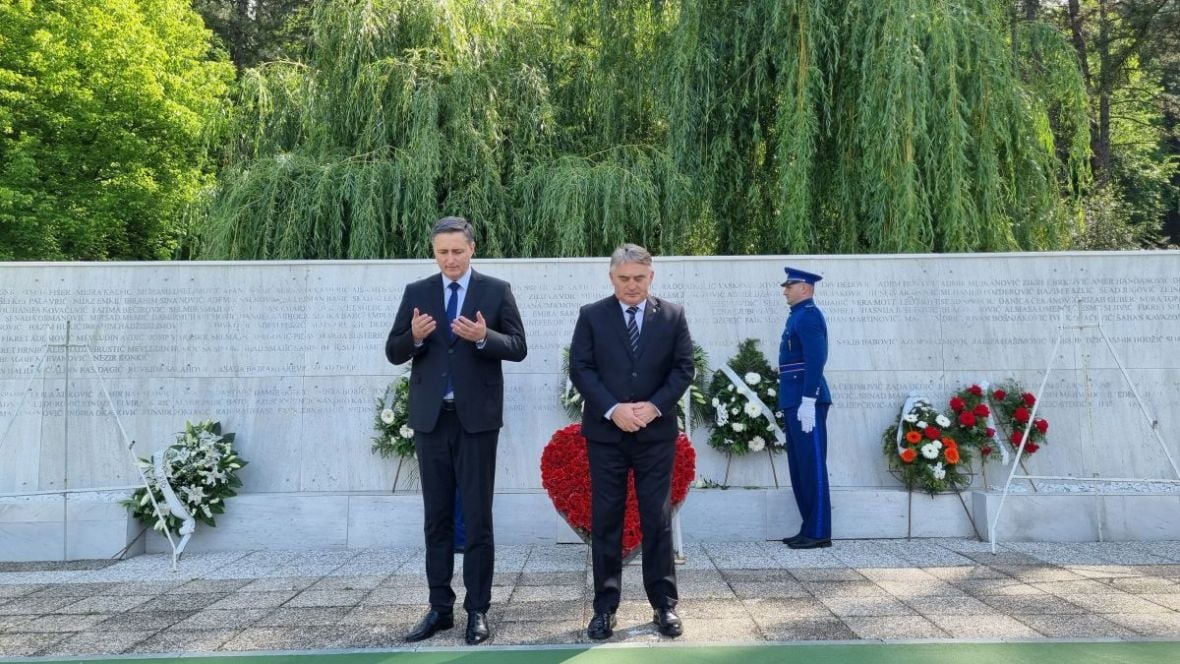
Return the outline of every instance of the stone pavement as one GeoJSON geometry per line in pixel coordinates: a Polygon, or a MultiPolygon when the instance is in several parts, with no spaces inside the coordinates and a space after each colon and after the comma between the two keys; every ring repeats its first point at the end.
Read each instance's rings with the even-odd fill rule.
{"type": "MultiPolygon", "coordinates": [[[[792,551],[777,541],[691,544],[679,572],[684,635],[677,644],[876,640],[1180,639],[1180,542],[1015,543],[1000,547],[994,556],[985,542],[955,539],[843,540],[826,550],[792,551]]],[[[425,610],[426,589],[421,549],[224,552],[186,555],[173,573],[168,556],[149,555],[118,562],[46,563],[0,563],[0,657],[35,656],[405,648],[401,637],[425,610]]],[[[588,549],[582,545],[498,546],[491,624],[493,645],[586,644],[584,629],[591,612],[588,549]]],[[[654,643],[665,639],[655,632],[643,594],[638,565],[633,563],[624,573],[624,598],[613,642],[654,643]]],[[[458,615],[456,627],[416,647],[462,647],[463,619],[458,615]]]]}

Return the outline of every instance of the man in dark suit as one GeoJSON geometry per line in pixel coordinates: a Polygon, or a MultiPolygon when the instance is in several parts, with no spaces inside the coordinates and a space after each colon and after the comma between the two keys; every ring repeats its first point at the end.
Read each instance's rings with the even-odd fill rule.
{"type": "Polygon", "coordinates": [[[473,645],[485,641],[490,634],[486,616],[490,600],[494,561],[492,506],[498,433],[502,425],[503,393],[502,361],[522,361],[528,352],[521,318],[508,283],[473,271],[469,265],[475,250],[472,226],[460,217],[443,217],[432,230],[432,248],[441,273],[407,284],[385,348],[390,363],[400,364],[412,359],[408,422],[413,430],[424,505],[424,527],[430,610],[405,638],[416,642],[453,626],[453,514],[457,488],[468,533],[462,566],[466,596],[463,605],[468,614],[466,642],[473,645]]]}
{"type": "Polygon", "coordinates": [[[570,379],[584,398],[582,431],[587,440],[592,492],[592,554],[594,585],[594,615],[586,631],[591,640],[611,637],[620,596],[622,572],[622,539],[628,471],[634,472],[642,532],[642,562],[644,586],[659,632],[672,638],[682,634],[682,623],[675,611],[678,599],[671,533],[671,479],[678,435],[677,402],[689,386],[694,374],[692,341],[682,307],[648,295],[653,276],[651,255],[641,246],[625,243],[611,255],[610,276],[615,294],[580,309],[570,349],[570,379]]]}
{"type": "Polygon", "coordinates": [[[813,299],[815,286],[822,276],[794,268],[787,267],[785,280],[781,285],[790,310],[780,342],[779,369],[779,406],[784,414],[784,426],[787,436],[787,449],[792,489],[802,520],[800,533],[782,540],[792,549],[825,548],[831,546],[831,506],[826,459],[827,447],[827,414],[832,402],[831,395],[824,374],[828,351],[828,338],[825,318],[813,299]]]}

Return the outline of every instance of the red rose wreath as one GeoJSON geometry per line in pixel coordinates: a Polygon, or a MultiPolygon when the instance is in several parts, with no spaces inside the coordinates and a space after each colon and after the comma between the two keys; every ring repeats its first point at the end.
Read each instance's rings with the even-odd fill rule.
{"type": "MultiPolygon", "coordinates": [[[[544,449],[541,458],[542,483],[557,511],[586,543],[590,543],[591,517],[591,493],[590,474],[585,439],[581,434],[581,425],[576,423],[556,431],[544,449]]],[[[682,504],[695,475],[695,452],[687,436],[681,431],[677,440],[677,448],[672,477],[671,498],[674,511],[682,504]]],[[[633,474],[628,479],[628,487],[623,536],[623,555],[625,560],[638,552],[642,539],[633,474]]]]}

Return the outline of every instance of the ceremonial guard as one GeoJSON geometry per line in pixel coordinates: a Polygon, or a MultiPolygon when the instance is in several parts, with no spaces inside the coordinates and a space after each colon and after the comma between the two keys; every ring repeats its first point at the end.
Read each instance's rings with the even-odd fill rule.
{"type": "Polygon", "coordinates": [[[800,533],[782,540],[792,549],[828,548],[831,544],[831,508],[827,464],[827,435],[826,418],[832,400],[823,374],[828,350],[826,320],[813,299],[815,284],[823,278],[819,275],[788,267],[785,280],[781,285],[790,309],[780,344],[779,361],[779,406],[783,413],[791,483],[795,499],[802,518],[800,533]]]}

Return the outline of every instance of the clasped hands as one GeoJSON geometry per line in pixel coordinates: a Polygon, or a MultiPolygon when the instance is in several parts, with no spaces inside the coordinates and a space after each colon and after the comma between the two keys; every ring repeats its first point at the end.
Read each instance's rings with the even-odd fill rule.
{"type": "MultiPolygon", "coordinates": [[[[487,327],[486,322],[481,312],[477,311],[475,321],[459,315],[451,324],[451,330],[456,336],[475,343],[485,341],[487,334],[487,327]]],[[[422,343],[437,329],[437,323],[433,317],[428,314],[421,313],[418,308],[414,308],[411,324],[411,334],[416,345],[422,343]]]]}
{"type": "Polygon", "coordinates": [[[651,402],[635,402],[633,403],[619,403],[612,412],[610,418],[615,425],[624,432],[632,433],[644,428],[661,415],[659,411],[651,402]]]}

